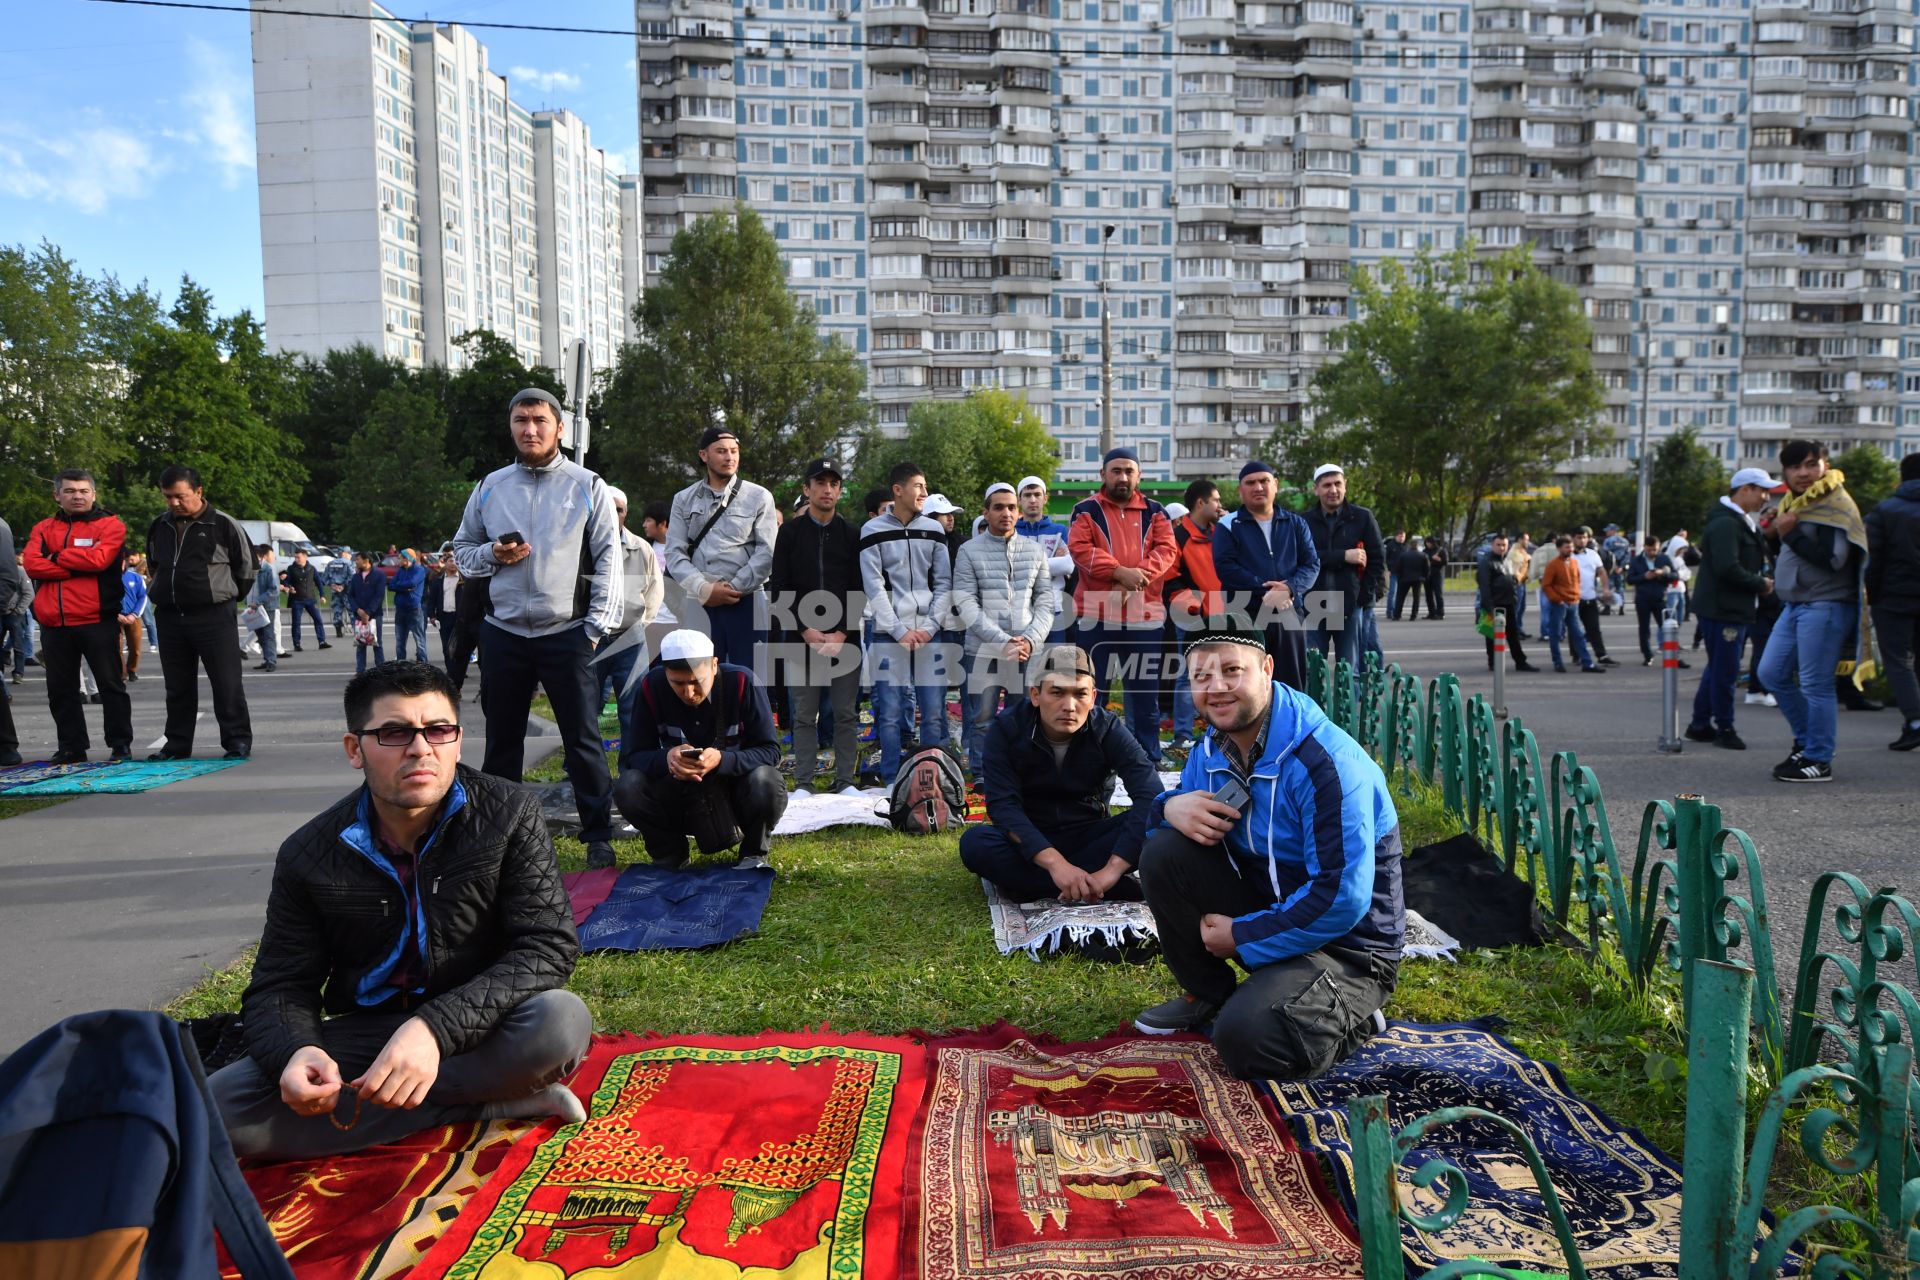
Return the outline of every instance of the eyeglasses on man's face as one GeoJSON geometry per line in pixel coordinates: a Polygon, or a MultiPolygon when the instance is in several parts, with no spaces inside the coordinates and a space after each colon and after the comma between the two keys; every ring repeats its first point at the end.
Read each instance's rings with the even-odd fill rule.
{"type": "Polygon", "coordinates": [[[446,745],[457,741],[461,735],[461,726],[456,723],[435,723],[421,726],[403,725],[383,725],[375,728],[356,731],[358,736],[371,737],[383,747],[406,747],[411,745],[416,735],[423,737],[429,745],[446,745]]]}

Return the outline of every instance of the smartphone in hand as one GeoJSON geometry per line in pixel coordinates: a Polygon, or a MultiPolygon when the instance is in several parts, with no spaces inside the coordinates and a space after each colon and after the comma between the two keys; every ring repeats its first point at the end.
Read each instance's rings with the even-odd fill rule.
{"type": "Polygon", "coordinates": [[[1251,799],[1250,793],[1244,783],[1236,777],[1230,777],[1211,797],[1217,802],[1228,806],[1243,813],[1251,799]]]}
{"type": "Polygon", "coordinates": [[[524,540],[522,534],[517,530],[501,534],[496,540],[503,545],[520,545],[524,540]]]}

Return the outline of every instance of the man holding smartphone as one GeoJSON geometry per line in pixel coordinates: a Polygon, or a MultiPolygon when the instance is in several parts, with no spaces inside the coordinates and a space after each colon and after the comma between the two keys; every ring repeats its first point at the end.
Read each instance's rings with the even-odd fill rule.
{"type": "Polygon", "coordinates": [[[1154,800],[1140,874],[1167,964],[1183,993],[1141,1014],[1134,1025],[1147,1035],[1207,1029],[1225,1064],[1242,1078],[1302,1079],[1322,1075],[1384,1024],[1378,1013],[1394,988],[1404,932],[1399,823],[1385,777],[1361,746],[1327,718],[1311,698],[1277,682],[1263,637],[1213,630],[1196,634],[1184,648],[1193,695],[1211,730],[1189,756],[1178,789],[1154,800]],[[1229,962],[1236,960],[1248,973],[1241,981],[1229,962]]]}

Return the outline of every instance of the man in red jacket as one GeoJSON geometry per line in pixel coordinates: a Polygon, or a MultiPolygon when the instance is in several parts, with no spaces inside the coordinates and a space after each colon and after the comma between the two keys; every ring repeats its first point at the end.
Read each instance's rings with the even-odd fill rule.
{"type": "Polygon", "coordinates": [[[42,662],[46,672],[49,706],[57,728],[58,750],[50,759],[55,765],[85,761],[90,746],[79,673],[83,657],[97,682],[104,719],[104,736],[113,759],[130,759],[132,738],[131,705],[123,679],[119,653],[119,615],[126,531],[122,520],[98,506],[92,473],[78,468],[60,471],[54,484],[59,513],[36,524],[28,537],[21,557],[28,575],[37,585],[32,609],[42,631],[42,662]]]}
{"type": "Polygon", "coordinates": [[[1127,724],[1152,763],[1160,760],[1158,692],[1164,654],[1161,636],[1166,613],[1162,598],[1163,580],[1176,561],[1177,548],[1171,525],[1161,505],[1139,492],[1140,466],[1134,450],[1120,446],[1103,457],[1100,490],[1074,507],[1067,544],[1079,574],[1075,595],[1079,641],[1091,658],[1098,687],[1098,704],[1103,706],[1116,676],[1122,681],[1127,724]]]}

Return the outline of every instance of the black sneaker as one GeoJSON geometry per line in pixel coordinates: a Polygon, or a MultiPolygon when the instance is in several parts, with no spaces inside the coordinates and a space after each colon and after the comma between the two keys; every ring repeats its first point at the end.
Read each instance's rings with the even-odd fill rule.
{"type": "Polygon", "coordinates": [[[1183,1032],[1197,1032],[1210,1023],[1218,1010],[1218,1006],[1183,993],[1140,1013],[1134,1021],[1135,1029],[1147,1035],[1165,1035],[1183,1032]]]}
{"type": "Polygon", "coordinates": [[[192,753],[183,751],[178,752],[163,749],[149,754],[144,758],[149,762],[158,762],[189,759],[192,753]]]}
{"type": "Polygon", "coordinates": [[[1897,751],[1910,751],[1920,746],[1920,728],[1910,724],[1904,729],[1899,737],[1889,745],[1889,749],[1897,751]]]}
{"type": "Polygon", "coordinates": [[[125,676],[126,682],[137,682],[139,678],[137,672],[132,671],[128,671],[125,676]]]}
{"type": "Polygon", "coordinates": [[[1778,781],[1794,783],[1823,783],[1832,781],[1832,772],[1829,764],[1801,757],[1797,759],[1791,758],[1774,769],[1773,776],[1778,781]]]}
{"type": "Polygon", "coordinates": [[[1684,731],[1684,737],[1689,740],[1699,742],[1713,742],[1719,737],[1715,729],[1707,726],[1697,726],[1689,725],[1684,731]]]}
{"type": "Polygon", "coordinates": [[[1619,662],[1606,655],[1602,655],[1597,660],[1598,664],[1602,666],[1617,666],[1619,662]]]}
{"type": "Polygon", "coordinates": [[[84,750],[58,750],[49,757],[48,761],[50,765],[65,765],[85,762],[88,758],[88,752],[84,750]]]}
{"type": "Polygon", "coordinates": [[[11,767],[20,765],[24,763],[24,758],[16,749],[0,753],[0,767],[11,767]]]}
{"type": "Polygon", "coordinates": [[[222,760],[246,760],[250,758],[250,748],[243,750],[229,750],[224,752],[222,756],[222,760]]]}
{"type": "Polygon", "coordinates": [[[1648,656],[1643,659],[1643,667],[1653,667],[1655,660],[1652,656],[1648,656]]]}
{"type": "Polygon", "coordinates": [[[586,852],[586,865],[588,869],[602,869],[611,868],[616,865],[616,857],[614,848],[609,841],[595,841],[588,844],[586,852]]]}
{"type": "Polygon", "coordinates": [[[331,644],[322,640],[317,647],[321,650],[326,650],[332,648],[331,644]]]}
{"type": "Polygon", "coordinates": [[[108,758],[112,761],[131,761],[132,755],[130,747],[122,746],[111,749],[108,758]]]}
{"type": "Polygon", "coordinates": [[[1744,750],[1748,747],[1735,731],[1730,729],[1719,732],[1713,739],[1714,745],[1727,749],[1736,750],[1744,750]]]}
{"type": "Polygon", "coordinates": [[[1606,674],[1606,667],[1599,665],[1590,665],[1582,668],[1582,673],[1593,674],[1606,674]]]}

